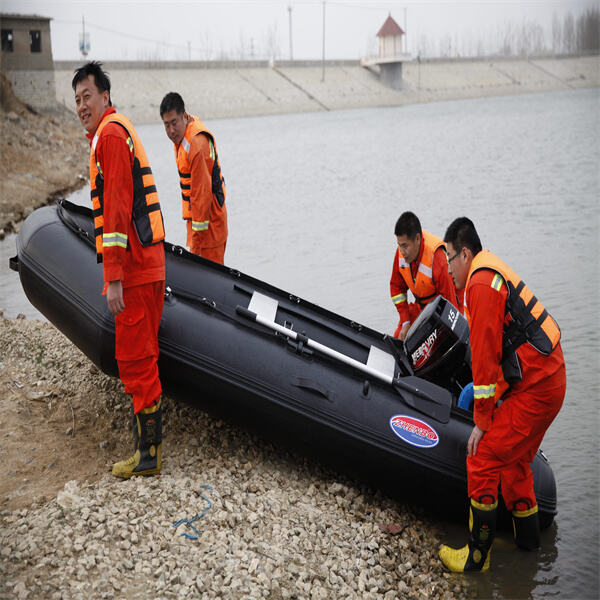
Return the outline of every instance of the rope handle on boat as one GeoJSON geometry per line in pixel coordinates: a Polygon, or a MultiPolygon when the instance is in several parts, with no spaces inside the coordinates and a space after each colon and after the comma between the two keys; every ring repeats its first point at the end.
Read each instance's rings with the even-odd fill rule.
{"type": "Polygon", "coordinates": [[[206,297],[201,297],[189,292],[175,288],[171,286],[167,286],[165,289],[165,296],[171,295],[178,296],[184,299],[207,307],[213,309],[217,309],[216,301],[210,299],[206,297]]]}
{"type": "MultiPolygon", "coordinates": [[[[208,503],[204,508],[202,512],[191,519],[181,519],[173,523],[173,527],[176,529],[184,523],[190,527],[197,535],[191,535],[186,532],[180,533],[181,537],[194,540],[198,539],[201,534],[198,530],[193,524],[196,521],[202,518],[208,511],[212,507],[212,503],[207,497],[202,494],[198,496],[208,503]]],[[[199,486],[204,489],[213,490],[212,486],[206,485],[199,486]]]]}
{"type": "Polygon", "coordinates": [[[67,211],[70,206],[77,206],[63,199],[58,199],[57,204],[58,208],[57,213],[59,217],[67,227],[80,237],[84,238],[87,243],[95,248],[95,240],[93,240],[87,230],[84,229],[74,221],[67,211]]]}

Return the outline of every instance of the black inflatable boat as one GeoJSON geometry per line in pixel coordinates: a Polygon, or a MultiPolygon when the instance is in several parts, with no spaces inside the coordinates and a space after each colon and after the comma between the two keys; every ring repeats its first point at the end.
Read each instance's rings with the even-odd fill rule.
{"type": "MultiPolygon", "coordinates": [[[[369,479],[390,490],[399,490],[411,499],[459,507],[463,516],[466,499],[466,443],[473,426],[472,415],[455,404],[462,388],[471,379],[467,324],[464,318],[441,297],[432,302],[413,325],[405,344],[237,271],[193,255],[180,247],[165,243],[167,274],[165,304],[159,333],[161,381],[167,393],[178,399],[199,404],[207,412],[251,427],[275,441],[283,441],[342,467],[351,474],[369,479]]],[[[102,267],[96,263],[91,210],[62,200],[57,206],[40,208],[27,217],[17,237],[17,256],[10,260],[31,303],[108,375],[118,374],[114,354],[114,322],[102,293],[102,267]]],[[[544,455],[539,451],[532,465],[542,527],[549,526],[556,513],[556,487],[552,470],[544,455]]]]}

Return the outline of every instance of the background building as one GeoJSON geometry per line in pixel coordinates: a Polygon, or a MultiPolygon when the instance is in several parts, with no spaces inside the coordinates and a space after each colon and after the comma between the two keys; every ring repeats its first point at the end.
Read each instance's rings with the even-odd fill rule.
{"type": "Polygon", "coordinates": [[[36,15],[0,14],[1,46],[0,72],[9,80],[12,85],[14,93],[23,101],[35,108],[42,109],[50,109],[56,107],[55,81],[50,32],[50,18],[36,15]]]}
{"type": "Polygon", "coordinates": [[[377,34],[379,42],[379,57],[384,58],[395,57],[402,54],[403,42],[402,37],[405,33],[392,17],[390,13],[389,15],[377,34]]]}

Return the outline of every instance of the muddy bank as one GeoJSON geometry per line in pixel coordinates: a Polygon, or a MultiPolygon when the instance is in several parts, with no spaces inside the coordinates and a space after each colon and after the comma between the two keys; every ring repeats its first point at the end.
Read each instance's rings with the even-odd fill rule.
{"type": "Polygon", "coordinates": [[[130,404],[119,381],[101,374],[53,325],[22,319],[1,319],[0,324],[0,512],[0,595],[18,598],[191,598],[466,598],[464,579],[444,572],[437,557],[442,532],[414,509],[355,481],[350,480],[194,409],[165,399],[164,466],[160,477],[117,482],[109,473],[110,465],[131,449],[130,404]],[[195,532],[186,522],[175,528],[174,523],[204,513],[194,524],[195,532]]]}
{"type": "Polygon", "coordinates": [[[7,231],[16,231],[19,222],[35,209],[82,186],[86,180],[89,161],[89,146],[83,130],[75,114],[59,105],[50,113],[41,113],[33,110],[15,96],[6,80],[1,79],[2,91],[0,109],[0,237],[7,231]]]}

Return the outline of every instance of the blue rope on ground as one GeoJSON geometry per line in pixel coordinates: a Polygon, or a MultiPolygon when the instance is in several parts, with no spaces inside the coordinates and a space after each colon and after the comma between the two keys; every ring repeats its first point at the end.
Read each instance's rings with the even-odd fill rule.
{"type": "MultiPolygon", "coordinates": [[[[212,503],[207,497],[202,494],[199,494],[200,498],[201,498],[207,502],[207,504],[201,514],[197,514],[196,516],[191,519],[181,519],[173,524],[173,527],[176,529],[183,523],[187,524],[197,535],[191,535],[186,532],[181,533],[181,537],[182,536],[188,539],[194,540],[198,539],[201,534],[200,533],[193,524],[196,521],[203,517],[208,511],[212,507],[212,503]]],[[[213,489],[210,485],[202,485],[201,488],[211,490],[213,489]]]]}

